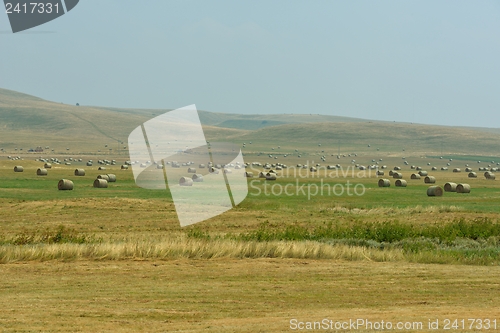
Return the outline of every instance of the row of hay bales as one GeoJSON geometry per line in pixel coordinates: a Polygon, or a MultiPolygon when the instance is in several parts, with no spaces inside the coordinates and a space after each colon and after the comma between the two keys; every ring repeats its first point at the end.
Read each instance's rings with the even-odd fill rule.
{"type": "MultiPolygon", "coordinates": [[[[447,192],[466,193],[470,193],[471,189],[470,184],[458,184],[449,182],[444,185],[444,191],[447,192]]],[[[427,196],[443,196],[443,189],[439,186],[430,186],[427,190],[427,196]]],[[[378,179],[378,187],[390,187],[391,183],[389,179],[378,179]]],[[[407,181],[402,179],[398,179],[394,182],[396,187],[407,187],[407,181]]]]}
{"type": "Polygon", "coordinates": [[[196,174],[193,174],[191,178],[187,177],[181,177],[179,181],[179,185],[182,186],[193,186],[194,182],[203,182],[203,176],[204,175],[195,173],[196,174]]]}
{"type": "MultiPolygon", "coordinates": [[[[112,182],[116,182],[116,175],[112,174],[101,174],[103,175],[98,175],[96,179],[94,180],[93,185],[94,188],[106,188],[108,187],[108,183],[112,182]]],[[[74,185],[73,181],[66,179],[61,179],[58,183],[58,189],[61,190],[73,190],[74,186],[74,185]]],[[[75,175],[78,176],[82,176],[82,170],[84,169],[76,169],[75,171],[75,175]]],[[[83,171],[83,175],[85,174],[83,171]]]]}

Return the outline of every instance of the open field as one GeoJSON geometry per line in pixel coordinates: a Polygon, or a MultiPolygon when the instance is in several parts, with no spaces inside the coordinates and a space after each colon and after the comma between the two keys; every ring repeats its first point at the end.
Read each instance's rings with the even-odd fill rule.
{"type": "MultiPolygon", "coordinates": [[[[497,167],[499,131],[365,121],[313,115],[250,117],[200,112],[207,140],[232,142],[242,147],[246,162],[288,164],[275,181],[250,178],[248,197],[234,209],[196,225],[180,228],[170,192],[137,188],[131,170],[120,170],[120,165],[129,159],[125,141],[130,130],[166,110],[131,110],[67,106],[0,89],[0,119],[2,123],[0,162],[0,208],[2,212],[0,235],[0,299],[4,310],[0,315],[0,330],[8,332],[138,332],[271,332],[290,331],[290,318],[306,321],[358,319],[415,322],[420,321],[471,318],[496,319],[500,331],[498,308],[500,249],[500,186],[497,180],[486,180],[478,167],[497,167]],[[412,165],[423,167],[441,188],[447,182],[471,184],[471,194],[445,192],[442,197],[427,197],[425,180],[411,180],[412,165]],[[70,165],[54,164],[46,176],[36,176],[40,158],[83,159],[70,165]],[[101,190],[92,186],[97,174],[115,173],[118,181],[101,190]],[[387,172],[398,165],[409,186],[399,189],[387,172]],[[88,160],[116,159],[117,165],[107,165],[104,172],[84,164],[88,160]],[[361,171],[355,165],[368,165],[388,166],[383,177],[377,177],[374,170],[361,171]],[[57,191],[57,181],[63,178],[74,181],[73,191],[57,191]],[[321,162],[318,172],[297,168],[296,164],[314,165],[321,162]],[[377,184],[379,178],[391,179],[391,188],[380,188],[377,184]],[[51,146],[42,153],[27,153],[28,148],[51,146]],[[466,164],[477,173],[478,178],[467,178],[466,164]],[[86,176],[74,176],[75,168],[85,168],[86,176]],[[14,173],[15,165],[23,165],[24,173],[14,173]],[[335,170],[325,170],[325,165],[341,165],[335,170]],[[18,161],[7,156],[20,156],[18,161]]],[[[252,167],[256,176],[264,168],[252,167]]],[[[479,331],[466,328],[456,332],[479,331]]],[[[191,160],[188,154],[179,158],[191,160]]]]}

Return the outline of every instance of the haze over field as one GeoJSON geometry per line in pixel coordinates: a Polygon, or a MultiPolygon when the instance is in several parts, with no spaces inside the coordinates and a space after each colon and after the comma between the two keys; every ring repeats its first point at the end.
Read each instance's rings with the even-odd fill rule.
{"type": "Polygon", "coordinates": [[[215,0],[160,1],[155,3],[85,0],[64,17],[20,34],[9,34],[8,19],[0,15],[0,39],[3,60],[0,64],[0,87],[24,92],[69,104],[96,105],[126,108],[178,108],[195,103],[200,109],[228,113],[254,114],[309,113],[371,119],[457,126],[498,127],[500,102],[498,79],[500,75],[500,4],[496,1],[361,1],[215,0]]]}

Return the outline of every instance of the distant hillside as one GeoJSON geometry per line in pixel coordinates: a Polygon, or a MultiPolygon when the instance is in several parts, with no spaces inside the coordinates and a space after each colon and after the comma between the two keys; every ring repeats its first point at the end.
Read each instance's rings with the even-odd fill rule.
{"type": "MultiPolygon", "coordinates": [[[[247,143],[246,152],[270,151],[276,146],[276,153],[290,151],[297,149],[335,154],[339,152],[359,151],[380,152],[396,154],[460,154],[494,156],[500,155],[498,144],[500,137],[500,129],[453,127],[374,121],[353,118],[308,114],[241,115],[199,111],[207,140],[212,141],[226,140],[239,144],[247,143]]],[[[54,148],[58,151],[65,151],[65,146],[75,151],[103,150],[106,144],[113,149],[122,149],[131,131],[144,122],[169,110],[133,109],[124,109],[104,107],[74,106],[44,100],[40,98],[0,88],[0,148],[8,148],[21,147],[25,149],[39,145],[54,148]]]]}

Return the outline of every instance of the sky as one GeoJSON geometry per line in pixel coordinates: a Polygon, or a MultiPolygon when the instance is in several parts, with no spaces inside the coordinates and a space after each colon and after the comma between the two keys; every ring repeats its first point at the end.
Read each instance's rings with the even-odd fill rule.
{"type": "Polygon", "coordinates": [[[420,1],[248,0],[149,0],[82,0],[74,9],[58,19],[26,31],[13,34],[5,11],[0,11],[0,87],[26,93],[57,102],[73,104],[135,108],[173,109],[196,103],[198,109],[217,112],[254,114],[313,113],[381,120],[457,126],[500,127],[500,1],[420,1]]]}

